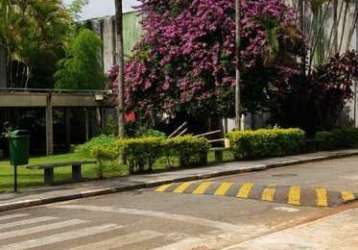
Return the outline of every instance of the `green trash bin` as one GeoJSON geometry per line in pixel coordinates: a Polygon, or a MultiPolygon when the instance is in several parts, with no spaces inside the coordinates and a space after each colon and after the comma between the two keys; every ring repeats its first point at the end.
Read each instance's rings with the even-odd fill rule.
{"type": "Polygon", "coordinates": [[[17,173],[17,166],[21,165],[25,165],[28,164],[29,158],[29,154],[30,136],[27,130],[16,130],[8,133],[9,146],[10,158],[10,162],[14,169],[14,192],[17,192],[18,188],[17,173]]]}
{"type": "Polygon", "coordinates": [[[9,142],[10,162],[12,166],[24,165],[28,164],[29,159],[29,155],[30,137],[29,132],[26,130],[16,130],[11,132],[10,131],[8,138],[9,142]]]}

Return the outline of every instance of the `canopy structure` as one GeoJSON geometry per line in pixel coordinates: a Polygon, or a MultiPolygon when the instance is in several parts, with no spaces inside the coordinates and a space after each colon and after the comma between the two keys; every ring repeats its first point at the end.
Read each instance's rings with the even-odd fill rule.
{"type": "Polygon", "coordinates": [[[76,91],[62,90],[38,89],[13,89],[5,88],[0,90],[0,108],[4,108],[7,110],[17,108],[24,108],[28,109],[35,108],[43,108],[45,113],[46,121],[46,151],[48,155],[53,154],[54,150],[53,114],[54,108],[61,108],[65,110],[66,134],[70,133],[67,118],[72,108],[83,108],[85,115],[85,122],[86,136],[88,140],[89,128],[89,123],[87,110],[91,108],[96,110],[97,125],[101,127],[102,121],[102,108],[113,108],[115,103],[115,98],[111,91],[91,90],[76,91]]]}

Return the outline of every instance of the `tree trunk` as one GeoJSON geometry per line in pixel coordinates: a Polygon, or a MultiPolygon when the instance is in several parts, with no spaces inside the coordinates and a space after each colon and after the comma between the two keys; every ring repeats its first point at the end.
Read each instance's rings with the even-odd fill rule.
{"type": "Polygon", "coordinates": [[[334,0],[333,3],[333,16],[334,34],[334,39],[333,44],[334,50],[334,54],[338,53],[338,0],[334,0]]]}
{"type": "Polygon", "coordinates": [[[123,112],[124,108],[123,101],[123,97],[124,75],[124,59],[123,36],[123,21],[122,4],[122,0],[115,0],[116,18],[116,24],[117,30],[116,28],[117,43],[118,61],[119,69],[117,81],[118,85],[117,111],[118,117],[118,135],[121,137],[125,136],[124,135],[124,117],[123,112]]]}

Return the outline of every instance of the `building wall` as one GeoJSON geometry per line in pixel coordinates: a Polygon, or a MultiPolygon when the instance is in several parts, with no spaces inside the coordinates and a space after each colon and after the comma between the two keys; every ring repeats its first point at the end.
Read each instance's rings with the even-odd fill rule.
{"type": "MultiPolygon", "coordinates": [[[[104,71],[107,72],[113,65],[117,63],[117,59],[118,55],[117,50],[115,16],[108,16],[103,18],[93,19],[88,21],[101,38],[103,43],[102,54],[104,71]]],[[[128,12],[123,15],[123,25],[124,47],[124,53],[127,58],[132,54],[132,50],[135,45],[139,40],[142,34],[141,24],[140,23],[141,19],[137,12],[128,12]]]]}

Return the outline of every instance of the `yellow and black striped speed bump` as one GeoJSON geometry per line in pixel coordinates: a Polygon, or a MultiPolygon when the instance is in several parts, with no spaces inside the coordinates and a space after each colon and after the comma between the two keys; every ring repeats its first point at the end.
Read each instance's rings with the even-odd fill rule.
{"type": "Polygon", "coordinates": [[[175,183],[163,185],[156,189],[157,192],[165,192],[181,194],[206,195],[222,196],[235,197],[243,199],[252,199],[270,202],[282,203],[291,205],[302,206],[325,207],[332,207],[353,201],[358,199],[358,193],[355,193],[347,191],[330,191],[321,187],[314,188],[310,187],[292,186],[277,186],[273,185],[269,186],[257,185],[253,183],[242,183],[240,184],[228,182],[214,182],[207,181],[203,182],[189,182],[175,183]]]}

